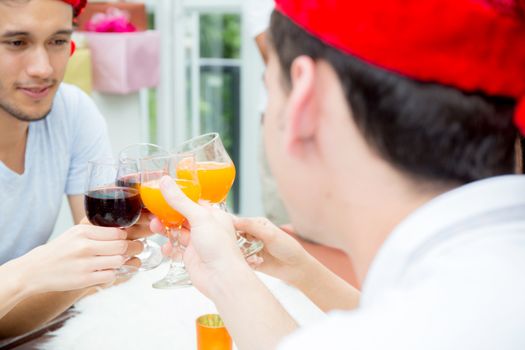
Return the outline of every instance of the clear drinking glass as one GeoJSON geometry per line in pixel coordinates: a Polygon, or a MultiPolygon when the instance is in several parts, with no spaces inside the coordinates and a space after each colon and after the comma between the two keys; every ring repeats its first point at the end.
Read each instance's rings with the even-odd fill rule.
{"type": "Polygon", "coordinates": [[[170,261],[170,268],[168,274],[161,280],[153,284],[153,288],[164,289],[183,287],[191,285],[191,281],[182,260],[182,254],[183,248],[179,241],[179,234],[185,219],[181,214],[172,208],[165,200],[160,189],[160,181],[163,176],[168,175],[172,178],[186,195],[195,202],[199,200],[201,193],[201,189],[196,172],[194,159],[192,155],[174,154],[173,155],[140,159],[141,177],[140,196],[146,208],[158,218],[163,223],[168,237],[173,247],[173,252],[170,261]],[[179,164],[184,164],[185,171],[181,173],[177,171],[179,164]]]}
{"type": "MultiPolygon", "coordinates": [[[[227,152],[218,133],[210,133],[198,136],[185,142],[176,148],[176,152],[187,153],[192,153],[195,159],[198,177],[201,187],[201,200],[205,200],[217,206],[223,210],[227,211],[226,199],[235,179],[236,171],[234,164],[227,152]]],[[[248,239],[241,233],[237,231],[237,242],[244,256],[247,257],[257,253],[263,248],[263,244],[261,240],[248,239]]]]}
{"type": "MultiPolygon", "coordinates": [[[[140,190],[140,160],[146,158],[156,156],[166,156],[170,153],[156,145],[147,143],[139,143],[128,146],[119,153],[119,161],[120,167],[117,182],[120,186],[135,188],[140,190]]],[[[153,269],[161,264],[163,257],[159,244],[146,238],[140,240],[143,244],[144,248],[141,254],[137,256],[141,261],[141,270],[145,271],[153,269]]],[[[143,212],[149,212],[143,205],[143,212]]]]}
{"type": "MultiPolygon", "coordinates": [[[[106,227],[127,228],[134,225],[140,217],[142,206],[138,189],[120,186],[115,182],[119,168],[119,164],[110,159],[93,161],[88,163],[88,174],[85,195],[85,207],[87,218],[93,225],[106,227]]],[[[128,276],[137,272],[137,268],[132,266],[125,265],[117,270],[117,276],[128,276]]]]}

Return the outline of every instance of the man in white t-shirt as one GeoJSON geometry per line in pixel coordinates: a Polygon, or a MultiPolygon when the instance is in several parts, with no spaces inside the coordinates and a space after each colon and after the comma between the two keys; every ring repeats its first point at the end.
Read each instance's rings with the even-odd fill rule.
{"type": "MultiPolygon", "coordinates": [[[[64,237],[49,245],[44,245],[52,233],[64,194],[67,195],[75,223],[79,224],[84,217],[84,189],[86,178],[85,170],[88,161],[112,156],[105,121],[91,99],[77,88],[61,83],[70,54],[73,50],[71,39],[73,15],[77,15],[85,5],[84,1],[68,0],[32,0],[24,1],[0,0],[0,270],[2,307],[0,307],[0,337],[18,334],[31,329],[59,314],[82,296],[92,291],[93,286],[110,283],[115,280],[115,274],[109,271],[122,265],[126,256],[136,255],[142,248],[141,243],[128,241],[139,236],[143,230],[139,226],[127,232],[110,228],[103,228],[86,225],[77,225],[64,233],[64,237]]],[[[137,265],[136,258],[127,263],[137,265]]]]}
{"type": "MultiPolygon", "coordinates": [[[[269,58],[265,79],[270,96],[264,123],[264,136],[269,163],[294,227],[313,240],[341,248],[352,258],[362,289],[361,293],[345,284],[302,250],[298,243],[265,220],[236,219],[192,203],[167,177],[161,181],[162,192],[172,207],[187,216],[191,227],[190,242],[183,257],[194,285],[214,302],[239,349],[458,349],[467,350],[492,349],[525,350],[525,214],[525,176],[516,174],[516,139],[525,132],[525,10],[519,1],[429,0],[425,1],[277,0],[269,32],[269,58]],[[235,248],[234,229],[254,235],[266,244],[258,269],[293,284],[325,311],[337,310],[318,323],[301,329],[259,280],[235,248]]],[[[153,221],[152,228],[159,230],[159,221],[153,221]]]]}

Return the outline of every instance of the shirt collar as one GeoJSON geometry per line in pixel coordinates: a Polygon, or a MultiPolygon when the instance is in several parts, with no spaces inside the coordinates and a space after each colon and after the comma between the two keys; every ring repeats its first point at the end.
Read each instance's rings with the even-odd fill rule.
{"type": "Polygon", "coordinates": [[[436,240],[442,240],[441,234],[445,230],[461,226],[467,222],[475,224],[499,212],[511,212],[513,208],[525,205],[525,175],[507,175],[474,182],[463,186],[438,196],[416,210],[400,223],[389,236],[379,250],[371,265],[363,285],[361,303],[365,304],[384,289],[394,285],[407,267],[414,263],[413,255],[422,247],[436,240]]]}

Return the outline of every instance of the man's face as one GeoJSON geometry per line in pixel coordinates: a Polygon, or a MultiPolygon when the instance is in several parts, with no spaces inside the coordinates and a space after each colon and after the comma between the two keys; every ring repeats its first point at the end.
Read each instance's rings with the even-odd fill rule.
{"type": "Polygon", "coordinates": [[[268,94],[267,104],[264,116],[264,139],[267,158],[273,174],[275,176],[283,162],[281,149],[283,145],[282,141],[284,130],[285,107],[287,99],[287,93],[283,86],[282,72],[280,68],[279,61],[276,53],[271,47],[268,52],[268,60],[264,78],[265,83],[268,94]]]}
{"type": "Polygon", "coordinates": [[[290,142],[293,133],[290,118],[293,114],[291,104],[291,93],[284,84],[285,78],[276,52],[270,45],[268,53],[268,61],[265,76],[265,82],[268,93],[268,100],[264,118],[264,124],[263,129],[266,154],[273,175],[278,185],[279,193],[282,198],[294,227],[303,235],[311,239],[318,240],[318,218],[323,209],[319,207],[322,187],[319,167],[311,164],[312,158],[308,155],[309,151],[304,151],[302,141],[290,142]]]}
{"type": "Polygon", "coordinates": [[[53,99],[60,83],[64,75],[70,52],[70,39],[72,31],[72,7],[65,3],[57,0],[0,0],[0,114],[8,115],[23,121],[35,121],[46,117],[51,108],[53,99]]]}

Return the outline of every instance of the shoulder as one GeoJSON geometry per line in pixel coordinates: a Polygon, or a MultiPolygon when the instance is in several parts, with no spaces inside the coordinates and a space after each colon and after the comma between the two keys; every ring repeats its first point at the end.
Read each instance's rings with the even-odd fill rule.
{"type": "Polygon", "coordinates": [[[283,340],[277,350],[308,349],[312,349],[316,348],[323,349],[335,349],[345,347],[360,345],[359,340],[363,335],[361,331],[362,327],[356,319],[360,319],[358,312],[337,312],[329,314],[329,316],[321,321],[314,324],[302,327],[298,330],[287,337],[283,340]]]}
{"type": "Polygon", "coordinates": [[[62,83],[59,88],[55,97],[51,113],[56,119],[67,120],[68,124],[74,129],[94,123],[97,125],[104,124],[105,122],[93,99],[80,89],[77,87],[66,83],[62,83]]]}
{"type": "Polygon", "coordinates": [[[70,109],[75,109],[85,104],[94,104],[93,100],[85,93],[77,87],[66,83],[61,83],[54,100],[54,104],[62,105],[70,109]]]}

